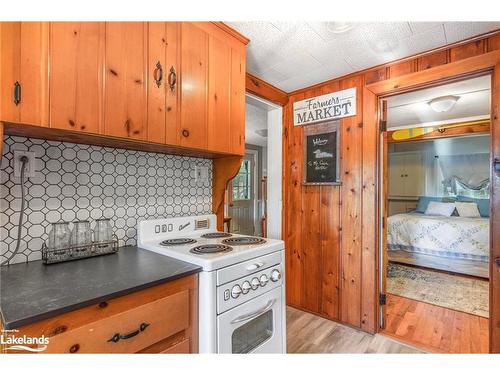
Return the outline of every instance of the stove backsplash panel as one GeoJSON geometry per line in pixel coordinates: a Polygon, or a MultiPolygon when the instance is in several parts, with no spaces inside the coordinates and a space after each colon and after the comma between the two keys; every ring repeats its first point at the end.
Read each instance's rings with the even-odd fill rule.
{"type": "Polygon", "coordinates": [[[21,204],[20,178],[14,176],[13,150],[34,150],[36,157],[35,176],[26,180],[26,214],[21,236],[22,240],[19,253],[10,263],[18,263],[41,259],[41,248],[51,229],[51,223],[58,221],[90,220],[93,229],[95,219],[109,217],[121,245],[136,245],[136,226],[138,220],[211,213],[212,187],[212,161],[207,159],[183,157],[152,153],[10,136],[5,136],[4,141],[4,152],[0,167],[0,262],[4,261],[15,248],[17,239],[17,226],[21,204]],[[194,166],[208,166],[208,179],[196,181],[194,166]]]}

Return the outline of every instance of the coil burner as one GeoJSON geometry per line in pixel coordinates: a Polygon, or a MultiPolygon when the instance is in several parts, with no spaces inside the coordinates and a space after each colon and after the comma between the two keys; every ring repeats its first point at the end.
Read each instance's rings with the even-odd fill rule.
{"type": "Polygon", "coordinates": [[[207,254],[220,253],[232,251],[233,249],[229,246],[224,245],[220,244],[205,244],[207,245],[203,245],[197,246],[191,249],[190,252],[196,254],[207,254]]]}
{"type": "Polygon", "coordinates": [[[176,246],[190,244],[198,242],[194,239],[190,238],[173,238],[171,239],[167,239],[163,241],[160,242],[160,245],[163,246],[176,246]]]}
{"type": "Polygon", "coordinates": [[[202,238],[211,239],[219,238],[230,237],[232,236],[232,234],[224,232],[210,232],[212,233],[208,233],[201,235],[202,238]]]}
{"type": "Polygon", "coordinates": [[[234,238],[230,238],[222,240],[222,243],[229,245],[235,246],[242,245],[253,245],[262,244],[266,242],[267,241],[262,238],[254,237],[232,237],[234,238]]]}

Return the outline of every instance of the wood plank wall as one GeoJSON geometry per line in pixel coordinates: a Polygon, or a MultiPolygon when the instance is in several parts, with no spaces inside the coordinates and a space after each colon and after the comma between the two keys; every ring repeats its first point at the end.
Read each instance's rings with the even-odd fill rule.
{"type": "Polygon", "coordinates": [[[363,89],[365,85],[417,71],[421,71],[469,57],[500,49],[500,35],[496,34],[446,47],[396,62],[339,78],[290,93],[283,112],[284,128],[283,150],[284,168],[284,237],[286,244],[287,304],[371,332],[376,332],[378,323],[376,298],[378,294],[377,217],[377,180],[378,126],[376,118],[376,108],[362,108],[362,95],[373,95],[369,90],[363,89]],[[302,186],[303,172],[303,127],[293,127],[293,103],[303,99],[352,87],[357,87],[357,116],[341,119],[341,186],[302,186]]]}

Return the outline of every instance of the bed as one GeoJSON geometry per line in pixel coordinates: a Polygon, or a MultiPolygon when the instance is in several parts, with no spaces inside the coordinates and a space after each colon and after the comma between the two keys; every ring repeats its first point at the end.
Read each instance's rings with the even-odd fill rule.
{"type": "Polygon", "coordinates": [[[421,213],[411,212],[413,213],[396,214],[388,218],[388,232],[387,245],[389,261],[418,265],[431,268],[483,277],[488,277],[489,259],[490,248],[489,243],[489,218],[485,217],[470,218],[455,216],[448,217],[427,215],[421,213]]]}

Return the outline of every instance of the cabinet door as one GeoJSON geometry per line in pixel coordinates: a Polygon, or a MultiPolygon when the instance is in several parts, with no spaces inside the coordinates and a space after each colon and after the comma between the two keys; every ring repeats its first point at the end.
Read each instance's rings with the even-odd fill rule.
{"type": "Polygon", "coordinates": [[[405,165],[405,155],[401,154],[394,153],[389,155],[388,192],[389,196],[405,196],[405,179],[404,175],[405,165]]]}
{"type": "Polygon", "coordinates": [[[174,22],[150,22],[148,25],[148,100],[148,132],[147,139],[152,142],[174,144],[178,144],[179,140],[178,95],[178,52],[179,24],[174,22]]]}
{"type": "Polygon", "coordinates": [[[166,124],[165,107],[166,102],[165,63],[167,39],[166,30],[166,24],[163,22],[148,22],[148,64],[147,69],[148,73],[148,113],[147,140],[159,143],[165,143],[166,124]]]}
{"type": "Polygon", "coordinates": [[[100,133],[102,128],[103,112],[103,88],[104,46],[104,23],[96,22],[52,22],[50,26],[50,126],[54,128],[67,129],[95,133],[100,133]]]}
{"type": "Polygon", "coordinates": [[[166,22],[166,38],[167,36],[165,75],[166,73],[166,111],[165,115],[166,119],[166,129],[165,140],[167,144],[179,144],[180,136],[180,92],[179,85],[181,72],[179,63],[180,59],[180,44],[181,24],[177,22],[166,22]]]}
{"type": "Polygon", "coordinates": [[[230,129],[232,152],[239,155],[244,155],[245,149],[245,56],[244,52],[239,51],[233,48],[231,56],[231,118],[230,129]]]}
{"type": "Polygon", "coordinates": [[[49,24],[45,22],[0,22],[0,120],[11,122],[47,126],[49,114],[48,102],[48,56],[49,24]]]}
{"type": "Polygon", "coordinates": [[[423,164],[423,159],[422,154],[416,153],[410,153],[405,155],[405,166],[404,170],[405,188],[405,195],[415,197],[423,195],[424,191],[425,181],[425,176],[423,164]]]}
{"type": "Polygon", "coordinates": [[[208,149],[214,151],[231,152],[230,137],[230,103],[231,63],[231,47],[213,36],[210,36],[209,41],[209,103],[208,126],[208,149]]]}
{"type": "Polygon", "coordinates": [[[147,23],[141,22],[106,22],[106,41],[105,53],[106,61],[105,120],[105,134],[113,136],[140,139],[146,139],[147,106],[147,23]]]}
{"type": "Polygon", "coordinates": [[[181,46],[181,137],[180,145],[188,147],[201,148],[207,148],[207,115],[208,57],[208,34],[193,23],[182,23],[181,46]]]}

